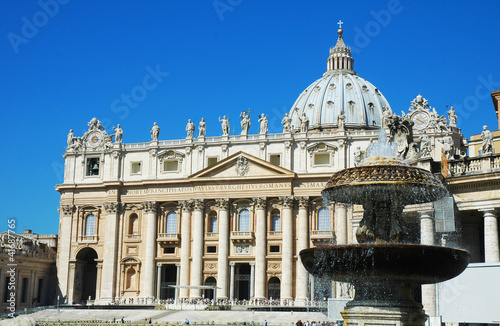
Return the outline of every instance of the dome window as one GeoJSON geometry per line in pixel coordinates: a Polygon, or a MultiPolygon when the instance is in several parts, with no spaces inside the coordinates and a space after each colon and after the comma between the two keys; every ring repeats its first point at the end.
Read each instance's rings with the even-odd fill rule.
{"type": "Polygon", "coordinates": [[[332,84],[329,84],[329,89],[332,90],[336,88],[336,85],[334,83],[330,83],[332,84]]]}
{"type": "Polygon", "coordinates": [[[380,96],[381,95],[380,91],[376,88],[375,89],[375,93],[380,96]]]}
{"type": "Polygon", "coordinates": [[[362,88],[363,91],[368,92],[368,87],[365,85],[363,85],[362,88]]]}
{"type": "Polygon", "coordinates": [[[350,110],[354,110],[355,102],[353,101],[349,101],[348,104],[350,110]]]}
{"type": "Polygon", "coordinates": [[[370,103],[367,104],[369,105],[367,105],[370,111],[373,111],[374,109],[374,105],[371,101],[370,103]]]}
{"type": "Polygon", "coordinates": [[[345,87],[346,87],[347,90],[351,90],[352,88],[352,84],[351,83],[347,83],[345,87]]]}
{"type": "Polygon", "coordinates": [[[308,108],[312,110],[314,108],[314,104],[310,103],[308,106],[308,108]]]}
{"type": "Polygon", "coordinates": [[[333,107],[334,102],[332,101],[327,101],[327,107],[329,108],[333,107]]]}
{"type": "Polygon", "coordinates": [[[315,89],[315,91],[320,91],[321,87],[320,86],[316,86],[315,89]]]}

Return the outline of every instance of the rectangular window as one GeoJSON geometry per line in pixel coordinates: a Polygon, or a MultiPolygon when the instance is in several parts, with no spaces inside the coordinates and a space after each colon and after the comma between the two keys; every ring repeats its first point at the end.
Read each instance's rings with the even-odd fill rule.
{"type": "Polygon", "coordinates": [[[275,164],[273,165],[281,166],[281,155],[279,154],[272,154],[274,155],[270,155],[270,163],[275,164]]]}
{"type": "Polygon", "coordinates": [[[216,253],[217,251],[217,247],[215,246],[207,246],[207,253],[216,253]]]}
{"type": "Polygon", "coordinates": [[[98,158],[88,158],[86,164],[86,176],[98,176],[99,174],[100,159],[98,158]]]}
{"type": "Polygon", "coordinates": [[[37,300],[38,303],[42,303],[42,299],[43,289],[44,280],[43,279],[39,279],[38,285],[37,300]]]}
{"type": "Polygon", "coordinates": [[[178,160],[170,160],[164,162],[164,172],[176,172],[178,171],[178,167],[179,163],[178,160]]]}
{"type": "Polygon", "coordinates": [[[175,247],[167,247],[165,248],[164,249],[164,254],[175,254],[175,247]]]}
{"type": "Polygon", "coordinates": [[[27,278],[23,278],[22,281],[22,288],[21,303],[26,303],[27,301],[28,293],[29,287],[28,289],[29,283],[29,279],[27,278]]]}
{"type": "Polygon", "coordinates": [[[330,165],[330,154],[328,153],[316,153],[314,156],[314,164],[317,165],[330,165]]]}
{"type": "Polygon", "coordinates": [[[277,246],[270,246],[270,253],[279,253],[280,251],[280,247],[279,245],[277,246]]]}
{"type": "Polygon", "coordinates": [[[208,157],[207,160],[207,167],[209,167],[215,165],[218,161],[218,157],[208,157]]]}
{"type": "Polygon", "coordinates": [[[132,162],[131,165],[131,174],[141,174],[141,162],[132,162]]]}

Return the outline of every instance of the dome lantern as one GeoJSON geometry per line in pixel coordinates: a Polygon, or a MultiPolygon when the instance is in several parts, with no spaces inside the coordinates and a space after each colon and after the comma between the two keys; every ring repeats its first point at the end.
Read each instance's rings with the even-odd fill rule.
{"type": "Polygon", "coordinates": [[[335,47],[331,48],[329,54],[327,61],[327,70],[324,75],[342,72],[356,74],[353,69],[353,64],[354,60],[351,55],[351,49],[345,45],[342,35],[343,31],[341,27],[343,23],[340,19],[339,24],[338,34],[339,34],[337,42],[335,47]]]}

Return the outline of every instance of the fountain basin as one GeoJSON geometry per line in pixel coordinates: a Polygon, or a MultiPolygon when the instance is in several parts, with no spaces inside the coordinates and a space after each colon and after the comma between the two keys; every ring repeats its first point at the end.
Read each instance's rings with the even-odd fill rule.
{"type": "Polygon", "coordinates": [[[308,272],[314,275],[326,275],[337,281],[357,284],[365,282],[375,282],[402,281],[414,284],[428,284],[446,281],[458,275],[464,271],[470,260],[470,254],[466,251],[461,249],[414,244],[400,244],[388,243],[376,244],[371,243],[365,244],[335,245],[305,249],[300,252],[302,262],[308,272]]]}

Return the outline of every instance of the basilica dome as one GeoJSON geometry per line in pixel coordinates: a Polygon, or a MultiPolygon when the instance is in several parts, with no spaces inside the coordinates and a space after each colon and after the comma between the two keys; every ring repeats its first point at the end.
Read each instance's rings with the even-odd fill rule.
{"type": "Polygon", "coordinates": [[[308,130],[318,130],[338,128],[338,116],[342,113],[345,117],[345,127],[360,128],[381,127],[383,110],[386,108],[392,111],[388,102],[381,92],[371,83],[357,75],[353,68],[353,60],[350,49],[344,43],[342,36],[342,29],[338,29],[339,36],[336,46],[330,49],[330,55],[327,61],[327,70],[322,77],[314,82],[301,93],[290,110],[289,115],[293,129],[300,129],[301,119],[305,113],[309,123],[308,130]]]}

